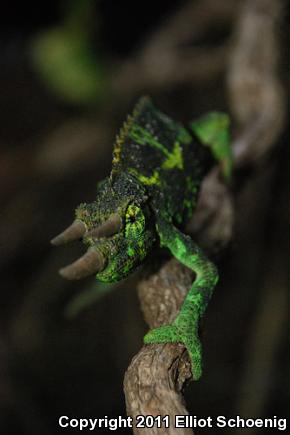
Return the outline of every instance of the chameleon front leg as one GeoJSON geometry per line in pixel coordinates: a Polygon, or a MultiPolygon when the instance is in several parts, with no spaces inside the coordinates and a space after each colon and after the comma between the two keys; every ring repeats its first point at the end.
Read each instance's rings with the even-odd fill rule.
{"type": "Polygon", "coordinates": [[[193,270],[197,274],[194,282],[183,303],[179,313],[171,325],[165,325],[150,331],[144,336],[144,344],[175,342],[180,342],[184,344],[189,354],[191,361],[193,378],[196,380],[200,378],[202,372],[201,353],[201,345],[198,336],[198,329],[199,321],[203,314],[206,308],[218,279],[218,274],[215,265],[209,260],[198,246],[190,237],[182,233],[172,223],[163,221],[157,223],[157,230],[160,237],[161,245],[168,247],[174,256],[183,264],[193,270]]]}

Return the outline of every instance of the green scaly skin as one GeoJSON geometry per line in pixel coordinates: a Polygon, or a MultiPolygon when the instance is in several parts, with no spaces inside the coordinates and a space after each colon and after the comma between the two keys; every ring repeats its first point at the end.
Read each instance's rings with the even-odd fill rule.
{"type": "Polygon", "coordinates": [[[156,245],[167,247],[178,260],[196,273],[196,278],[184,301],[179,313],[172,324],[151,330],[144,338],[145,344],[156,343],[179,342],[186,346],[192,363],[192,371],[194,379],[199,379],[201,375],[201,347],[198,335],[199,320],[204,313],[218,279],[217,269],[190,237],[183,234],[182,229],[191,216],[196,205],[198,192],[201,181],[213,163],[212,155],[219,161],[225,178],[228,179],[231,171],[231,156],[229,144],[229,117],[223,113],[213,112],[190,124],[190,130],[185,129],[182,125],[172,120],[155,108],[149,98],[144,97],[138,103],[121,130],[114,147],[112,171],[110,176],[98,185],[96,200],[90,204],[81,204],[76,211],[76,218],[84,223],[89,230],[104,222],[113,213],[118,212],[123,222],[121,231],[109,238],[97,240],[90,237],[84,237],[84,243],[102,252],[107,261],[105,269],[96,275],[97,279],[104,282],[114,282],[124,278],[139,266],[156,245]]]}

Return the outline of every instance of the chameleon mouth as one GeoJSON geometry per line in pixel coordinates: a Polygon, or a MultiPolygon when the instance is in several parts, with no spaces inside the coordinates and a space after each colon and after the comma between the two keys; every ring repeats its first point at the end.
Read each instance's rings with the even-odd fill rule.
{"type": "MultiPolygon", "coordinates": [[[[104,223],[88,231],[84,223],[78,220],[76,220],[67,228],[61,233],[51,240],[51,242],[55,247],[85,237],[91,237],[95,239],[107,238],[119,232],[122,226],[122,221],[118,213],[113,213],[104,223]]],[[[69,265],[59,270],[59,272],[62,277],[70,280],[77,280],[102,271],[106,267],[107,260],[101,251],[94,247],[90,247],[84,255],[69,265]]]]}

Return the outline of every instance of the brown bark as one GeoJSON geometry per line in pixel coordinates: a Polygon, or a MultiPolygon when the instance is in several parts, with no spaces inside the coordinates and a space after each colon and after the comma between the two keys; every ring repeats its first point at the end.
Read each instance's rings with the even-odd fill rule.
{"type": "MultiPolygon", "coordinates": [[[[133,417],[140,415],[170,415],[170,428],[134,429],[134,433],[145,432],[149,434],[173,434],[177,433],[184,434],[192,434],[191,429],[176,429],[174,425],[175,415],[187,415],[182,396],[182,390],[187,381],[191,378],[191,371],[188,357],[183,344],[167,344],[144,346],[133,359],[125,375],[124,386],[126,398],[127,412],[133,417]]],[[[176,315],[192,280],[192,272],[178,264],[177,260],[170,260],[155,274],[140,282],[138,287],[142,309],[145,319],[151,328],[170,322],[176,315]]]]}

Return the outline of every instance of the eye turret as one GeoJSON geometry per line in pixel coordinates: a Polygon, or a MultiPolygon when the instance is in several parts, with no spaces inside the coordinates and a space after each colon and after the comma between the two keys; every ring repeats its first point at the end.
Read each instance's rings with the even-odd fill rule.
{"type": "Polygon", "coordinates": [[[126,238],[137,239],[144,232],[145,228],[145,217],[141,208],[135,205],[129,205],[126,212],[126,219],[125,234],[126,238]]]}

